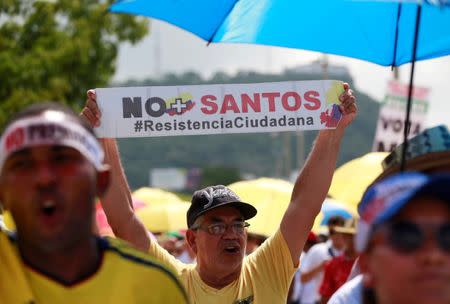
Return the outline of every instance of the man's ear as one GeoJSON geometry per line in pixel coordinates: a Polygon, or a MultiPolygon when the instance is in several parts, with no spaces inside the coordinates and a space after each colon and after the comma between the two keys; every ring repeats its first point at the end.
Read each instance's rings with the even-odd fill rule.
{"type": "Polygon", "coordinates": [[[108,165],[103,165],[105,166],[101,169],[97,171],[97,195],[98,197],[102,197],[105,193],[107,190],[110,183],[110,169],[108,165]]]}
{"type": "Polygon", "coordinates": [[[193,230],[189,229],[186,232],[186,240],[189,246],[194,253],[197,254],[196,234],[193,230]]]}
{"type": "Polygon", "coordinates": [[[0,179],[0,215],[5,209],[6,211],[7,207],[4,202],[3,197],[3,182],[1,176],[0,179]]]}
{"type": "Polygon", "coordinates": [[[359,266],[362,273],[364,273],[368,271],[368,258],[367,253],[363,252],[364,253],[361,253],[358,259],[359,266]]]}

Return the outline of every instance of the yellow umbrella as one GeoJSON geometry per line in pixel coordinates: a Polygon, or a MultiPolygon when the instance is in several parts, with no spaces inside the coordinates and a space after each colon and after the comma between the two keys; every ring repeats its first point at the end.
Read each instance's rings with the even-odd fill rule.
{"type": "Polygon", "coordinates": [[[182,200],[175,194],[171,192],[157,188],[142,187],[132,193],[133,197],[147,204],[147,205],[152,204],[152,205],[157,204],[162,204],[174,202],[182,202],[182,200]]]}
{"type": "MultiPolygon", "coordinates": [[[[250,223],[249,232],[267,237],[275,233],[279,226],[290,201],[294,184],[283,180],[270,178],[260,178],[254,180],[242,181],[231,184],[228,187],[234,191],[242,200],[251,204],[257,208],[258,212],[256,216],[248,221],[250,223]]],[[[346,217],[356,214],[342,203],[332,199],[327,198],[324,203],[322,210],[316,218],[312,230],[316,232],[319,232],[324,220],[331,215],[340,215],[346,217]]]]}
{"type": "Polygon", "coordinates": [[[154,233],[161,233],[173,230],[187,229],[186,217],[186,213],[191,203],[181,202],[169,202],[165,204],[148,205],[137,210],[136,214],[143,223],[148,230],[154,233]]]}
{"type": "Polygon", "coordinates": [[[389,154],[386,152],[372,152],[360,157],[352,160],[339,167],[334,173],[331,186],[328,194],[333,198],[346,204],[348,208],[351,212],[356,213],[358,203],[359,203],[362,196],[366,189],[382,171],[382,160],[389,154]]]}
{"type": "MultiPolygon", "coordinates": [[[[190,205],[190,204],[180,200],[173,202],[167,202],[159,201],[155,204],[141,206],[134,204],[136,214],[141,220],[148,230],[155,233],[173,230],[186,229],[186,212],[190,205]]],[[[15,230],[15,226],[14,221],[9,211],[5,210],[4,213],[4,222],[6,227],[11,230],[15,230]]],[[[109,227],[106,220],[106,216],[102,210],[104,219],[102,225],[102,222],[97,222],[98,227],[102,235],[113,235],[112,232],[106,234],[105,232],[109,227]]],[[[101,209],[101,205],[99,207],[95,209],[101,209]]],[[[98,214],[96,214],[97,220],[98,221],[98,214]]]]}
{"type": "Polygon", "coordinates": [[[249,232],[265,236],[269,236],[275,233],[279,226],[285,211],[290,201],[293,185],[292,183],[283,180],[270,178],[259,178],[259,179],[244,181],[240,181],[229,185],[228,187],[236,193],[243,201],[254,205],[258,212],[254,218],[249,220],[250,225],[249,232]]]}

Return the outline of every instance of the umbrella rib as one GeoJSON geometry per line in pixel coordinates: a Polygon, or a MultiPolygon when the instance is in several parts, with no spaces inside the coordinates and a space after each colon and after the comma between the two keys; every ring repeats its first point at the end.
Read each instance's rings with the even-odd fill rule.
{"type": "Polygon", "coordinates": [[[416,17],[415,30],[413,44],[413,49],[411,65],[410,79],[408,91],[408,95],[406,112],[406,116],[404,126],[403,146],[401,159],[400,166],[400,171],[404,172],[405,168],[406,156],[406,152],[408,148],[408,142],[407,140],[409,132],[410,126],[410,115],[412,104],[413,87],[416,58],[418,43],[418,39],[420,27],[421,18],[422,10],[422,4],[418,4],[417,8],[416,17]]]}
{"type": "Polygon", "coordinates": [[[397,48],[398,40],[399,24],[401,12],[402,6],[401,2],[400,2],[397,7],[397,14],[396,27],[394,45],[394,50],[392,63],[392,67],[395,67],[396,65],[396,60],[397,48]]]}
{"type": "Polygon", "coordinates": [[[209,39],[207,43],[207,46],[209,46],[215,36],[217,32],[220,28],[223,23],[223,22],[234,8],[239,0],[235,1],[233,5],[232,5],[228,11],[224,16],[225,16],[216,28],[213,33],[209,39]]]}

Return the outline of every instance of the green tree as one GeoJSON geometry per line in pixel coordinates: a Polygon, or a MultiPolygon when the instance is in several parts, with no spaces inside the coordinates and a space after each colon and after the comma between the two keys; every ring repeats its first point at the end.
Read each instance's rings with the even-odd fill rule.
{"type": "Polygon", "coordinates": [[[113,14],[108,12],[108,7],[114,0],[43,0],[39,1],[25,0],[1,0],[0,5],[0,131],[9,116],[30,103],[42,101],[59,101],[70,105],[78,111],[83,104],[86,89],[107,85],[115,71],[115,62],[119,43],[124,42],[136,43],[145,36],[148,30],[148,20],[128,15],[113,14]]]}
{"type": "Polygon", "coordinates": [[[200,188],[206,187],[211,185],[215,185],[222,184],[227,185],[237,181],[241,180],[240,172],[237,168],[223,167],[203,167],[202,170],[202,179],[201,183],[200,188]]]}

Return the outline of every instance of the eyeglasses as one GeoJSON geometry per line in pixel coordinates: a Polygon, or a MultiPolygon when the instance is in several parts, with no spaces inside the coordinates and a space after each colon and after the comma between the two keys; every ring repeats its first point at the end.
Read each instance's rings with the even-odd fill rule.
{"type": "MultiPolygon", "coordinates": [[[[427,225],[421,224],[421,225],[411,222],[405,221],[401,221],[382,226],[385,227],[387,234],[387,240],[390,247],[399,252],[409,254],[407,253],[412,253],[420,248],[425,243],[428,238],[432,236],[441,250],[450,254],[450,221],[440,225],[426,224],[427,225]]],[[[384,229],[381,226],[380,229],[384,229]]]]}
{"type": "Polygon", "coordinates": [[[209,234],[219,236],[217,235],[222,235],[227,231],[230,226],[232,230],[232,231],[239,234],[243,234],[246,228],[250,226],[250,224],[246,222],[235,222],[230,224],[220,223],[214,223],[207,226],[203,226],[201,225],[194,227],[190,228],[193,230],[203,230],[208,232],[209,234]]]}

